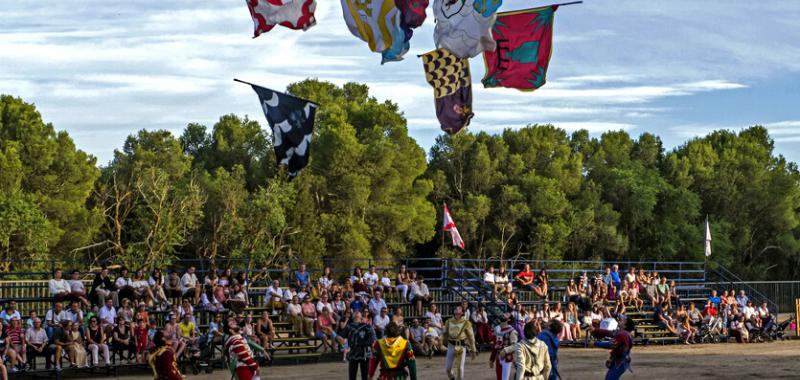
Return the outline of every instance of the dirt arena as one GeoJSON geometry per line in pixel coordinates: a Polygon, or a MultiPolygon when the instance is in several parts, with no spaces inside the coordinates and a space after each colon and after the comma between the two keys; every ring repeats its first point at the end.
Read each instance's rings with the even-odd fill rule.
{"type": "MultiPolygon", "coordinates": [[[[633,373],[626,374],[622,379],[665,379],[676,380],[699,379],[800,379],[800,340],[755,344],[682,345],[635,347],[632,355],[633,373]]],[[[607,357],[607,351],[600,349],[561,349],[560,354],[560,370],[563,380],[578,379],[583,380],[604,378],[603,364],[607,357]]],[[[261,369],[262,379],[317,379],[334,380],[347,378],[347,369],[344,363],[325,362],[320,364],[282,365],[261,369]]],[[[432,359],[418,358],[418,379],[423,380],[445,380],[443,369],[444,357],[438,356],[432,359]]],[[[467,360],[467,380],[495,380],[494,372],[488,368],[488,353],[482,353],[473,361],[467,360]]],[[[188,376],[190,379],[207,380],[229,380],[230,376],[219,370],[209,375],[188,376]]],[[[124,380],[143,380],[146,376],[123,377],[124,380]]]]}

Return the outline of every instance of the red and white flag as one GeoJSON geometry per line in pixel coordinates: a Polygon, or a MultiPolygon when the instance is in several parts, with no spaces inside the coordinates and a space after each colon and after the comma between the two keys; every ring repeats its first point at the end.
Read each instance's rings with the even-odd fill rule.
{"type": "Polygon", "coordinates": [[[463,250],[465,246],[464,242],[461,237],[457,229],[456,225],[451,216],[448,208],[445,202],[444,207],[443,231],[450,231],[452,239],[452,244],[459,247],[463,250]]]}
{"type": "Polygon", "coordinates": [[[281,25],[288,28],[298,30],[306,30],[315,25],[316,21],[314,15],[316,4],[315,0],[246,0],[248,6],[255,26],[254,34],[254,38],[263,33],[269,32],[275,25],[281,25]]]}

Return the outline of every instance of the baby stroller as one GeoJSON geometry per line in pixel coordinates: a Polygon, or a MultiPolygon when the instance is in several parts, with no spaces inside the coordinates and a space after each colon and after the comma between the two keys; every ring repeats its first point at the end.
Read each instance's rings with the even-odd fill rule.
{"type": "Polygon", "coordinates": [[[723,339],[725,335],[724,332],[724,326],[721,318],[717,317],[712,317],[708,320],[703,322],[700,327],[696,339],[701,343],[720,343],[723,339]]]}
{"type": "MultiPolygon", "coordinates": [[[[786,335],[786,330],[793,321],[795,321],[795,317],[791,317],[783,322],[777,324],[773,323],[770,324],[764,328],[765,333],[769,341],[788,339],[786,335]]],[[[772,316],[773,320],[775,320],[775,316],[772,316]]]]}

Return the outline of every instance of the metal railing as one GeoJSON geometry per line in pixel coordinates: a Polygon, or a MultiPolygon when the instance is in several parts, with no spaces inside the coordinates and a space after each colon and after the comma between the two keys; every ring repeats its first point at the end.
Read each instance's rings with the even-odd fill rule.
{"type": "Polygon", "coordinates": [[[726,284],[733,289],[734,284],[738,284],[738,291],[744,289],[749,299],[753,301],[754,305],[766,302],[771,310],[776,313],[780,313],[780,305],[754,287],[720,264],[715,262],[709,262],[708,268],[712,274],[716,277],[712,282],[719,285],[726,284]]]}
{"type": "Polygon", "coordinates": [[[778,310],[788,311],[793,310],[796,299],[800,299],[800,281],[747,281],[741,282],[737,281],[729,282],[710,282],[707,284],[710,289],[715,289],[719,292],[726,290],[748,288],[753,289],[758,293],[763,295],[777,305],[778,310]]]}

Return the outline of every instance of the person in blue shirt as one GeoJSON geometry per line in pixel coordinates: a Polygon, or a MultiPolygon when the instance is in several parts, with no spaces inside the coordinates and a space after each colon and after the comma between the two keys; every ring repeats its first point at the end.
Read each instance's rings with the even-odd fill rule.
{"type": "Polygon", "coordinates": [[[355,299],[350,303],[350,307],[353,312],[360,311],[364,310],[365,306],[365,305],[362,299],[359,295],[355,295],[355,299]]]}
{"type": "Polygon", "coordinates": [[[560,320],[551,320],[548,328],[540,332],[537,336],[537,338],[545,343],[548,349],[551,365],[552,365],[548,380],[560,380],[560,375],[558,371],[558,358],[557,358],[559,343],[558,335],[562,333],[563,325],[560,320]]]}
{"type": "Polygon", "coordinates": [[[708,300],[713,304],[714,304],[717,309],[719,309],[719,304],[720,306],[721,301],[720,297],[717,295],[717,291],[716,290],[712,290],[711,295],[708,300]]]}
{"type": "Polygon", "coordinates": [[[611,281],[616,288],[618,293],[620,289],[622,289],[621,284],[621,280],[619,272],[619,268],[618,265],[613,265],[612,269],[610,273],[611,277],[611,281]]]}
{"type": "Polygon", "coordinates": [[[299,270],[294,273],[295,280],[298,287],[299,288],[309,285],[310,279],[309,273],[306,270],[306,264],[300,264],[299,270]]]}

